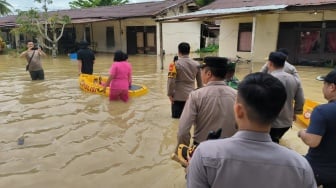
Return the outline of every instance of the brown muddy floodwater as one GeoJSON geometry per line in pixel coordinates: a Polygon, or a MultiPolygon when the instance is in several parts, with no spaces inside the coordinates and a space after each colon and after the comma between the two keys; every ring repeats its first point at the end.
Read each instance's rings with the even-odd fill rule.
{"type": "MultiPolygon", "coordinates": [[[[54,59],[47,57],[43,59],[46,80],[32,82],[28,74],[25,70],[25,60],[7,55],[0,55],[0,100],[1,104],[0,115],[0,187],[24,188],[90,188],[94,187],[99,188],[121,187],[126,188],[140,187],[153,188],[185,188],[184,170],[175,162],[169,158],[175,147],[178,122],[170,117],[170,104],[166,94],[167,67],[173,57],[166,55],[162,71],[160,59],[156,56],[146,56],[142,55],[130,56],[129,60],[133,66],[133,83],[144,84],[149,88],[149,93],[143,96],[131,99],[129,103],[115,102],[109,102],[107,97],[88,93],[81,91],[78,84],[77,63],[64,56],[54,59]],[[19,137],[24,137],[23,145],[18,145],[19,137]]],[[[322,83],[314,80],[316,76],[330,72],[330,68],[297,67],[301,77],[306,97],[321,102],[325,102],[321,93],[322,83]]],[[[303,154],[308,150],[295,135],[299,128],[295,127],[286,134],[281,143],[303,154]]],[[[97,54],[94,70],[96,74],[106,75],[113,58],[113,54],[97,54]]],[[[240,79],[249,72],[249,65],[243,64],[238,66],[237,74],[240,79]]],[[[263,63],[255,63],[253,69],[257,72],[263,63]]]]}

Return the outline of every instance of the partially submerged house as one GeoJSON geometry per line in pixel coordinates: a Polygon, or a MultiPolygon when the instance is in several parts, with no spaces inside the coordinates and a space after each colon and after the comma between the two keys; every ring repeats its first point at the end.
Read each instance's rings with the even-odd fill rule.
{"type": "MultiPolygon", "coordinates": [[[[130,54],[155,54],[166,53],[177,54],[177,44],[183,41],[190,43],[193,50],[200,49],[200,22],[189,22],[181,27],[179,24],[173,23],[163,24],[155,20],[169,16],[173,16],[194,11],[198,9],[198,7],[193,0],[167,0],[165,1],[158,1],[128,4],[116,6],[111,6],[81,9],[60,10],[56,12],[61,15],[68,15],[71,19],[71,23],[66,26],[63,36],[59,42],[59,53],[68,53],[75,50],[77,41],[86,40],[89,42],[92,49],[98,52],[113,52],[120,49],[130,54]]],[[[10,29],[15,26],[15,16],[10,16],[6,17],[0,17],[0,28],[8,34],[10,29]]],[[[22,37],[16,36],[15,42],[22,40],[22,37]]]]}
{"type": "Polygon", "coordinates": [[[286,48],[290,50],[289,61],[295,64],[303,64],[314,65],[333,64],[336,59],[336,0],[237,0],[217,0],[207,6],[203,7],[198,11],[177,16],[162,19],[161,21],[173,23],[207,21],[220,21],[219,52],[220,56],[234,57],[237,55],[250,59],[256,62],[263,62],[270,52],[280,48],[286,48]]]}

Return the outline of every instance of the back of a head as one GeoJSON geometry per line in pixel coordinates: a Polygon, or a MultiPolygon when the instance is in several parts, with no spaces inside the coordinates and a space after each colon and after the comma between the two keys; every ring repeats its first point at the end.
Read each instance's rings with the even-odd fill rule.
{"type": "Polygon", "coordinates": [[[128,59],[128,55],[120,50],[119,50],[115,52],[114,57],[114,61],[118,62],[125,61],[128,59]]]}
{"type": "Polygon", "coordinates": [[[271,75],[266,73],[257,72],[247,75],[240,83],[238,87],[238,96],[237,100],[243,103],[247,110],[247,115],[250,120],[254,122],[259,123],[263,125],[269,124],[275,120],[282,109],[285,103],[287,96],[286,91],[284,86],[278,79],[271,75]]]}
{"type": "Polygon", "coordinates": [[[79,48],[84,49],[88,47],[88,42],[85,40],[83,40],[79,42],[79,48]]]}
{"type": "Polygon", "coordinates": [[[212,56],[208,56],[204,58],[204,63],[199,67],[208,67],[208,68],[215,77],[219,78],[224,79],[227,72],[228,66],[228,62],[229,62],[228,58],[222,57],[212,56]]]}
{"type": "Polygon", "coordinates": [[[190,45],[188,43],[184,42],[183,42],[179,44],[178,47],[178,51],[183,55],[188,55],[190,52],[190,45]]]}
{"type": "Polygon", "coordinates": [[[276,51],[284,53],[287,57],[289,55],[289,51],[285,48],[280,48],[276,51]]]}
{"type": "Polygon", "coordinates": [[[273,63],[275,67],[282,68],[284,65],[287,58],[287,57],[284,53],[280,52],[271,52],[269,55],[269,56],[268,60],[272,62],[273,63]]]}

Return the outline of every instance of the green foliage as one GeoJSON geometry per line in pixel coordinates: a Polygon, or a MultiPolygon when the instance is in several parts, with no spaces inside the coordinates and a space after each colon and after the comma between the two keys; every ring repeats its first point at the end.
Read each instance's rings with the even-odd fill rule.
{"type": "Polygon", "coordinates": [[[5,1],[7,0],[0,0],[0,15],[8,15],[8,14],[13,12],[9,9],[12,8],[12,5],[7,2],[5,1]]]}
{"type": "Polygon", "coordinates": [[[196,4],[200,6],[200,7],[205,6],[215,1],[216,0],[195,0],[196,4]]]}
{"type": "Polygon", "coordinates": [[[96,7],[103,6],[120,5],[125,4],[129,2],[128,0],[76,0],[68,3],[71,8],[85,8],[96,7]]]}
{"type": "Polygon", "coordinates": [[[38,28],[34,20],[38,20],[40,17],[39,13],[35,9],[31,9],[27,11],[19,11],[15,22],[21,26],[15,28],[11,30],[11,32],[18,33],[29,33],[31,36],[36,37],[38,33],[38,28]]]}
{"type": "Polygon", "coordinates": [[[219,48],[219,45],[210,45],[207,47],[196,50],[196,53],[206,53],[211,52],[209,53],[213,52],[217,52],[219,48]]]}

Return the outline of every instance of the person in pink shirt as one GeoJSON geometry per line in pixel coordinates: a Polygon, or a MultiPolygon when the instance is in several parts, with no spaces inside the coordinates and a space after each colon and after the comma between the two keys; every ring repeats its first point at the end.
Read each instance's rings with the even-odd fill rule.
{"type": "Polygon", "coordinates": [[[109,100],[112,101],[121,99],[122,101],[126,102],[129,100],[129,96],[128,91],[131,86],[132,82],[132,68],[131,64],[127,61],[128,57],[128,55],[120,50],[115,52],[114,57],[114,62],[111,66],[109,70],[109,76],[107,81],[104,86],[104,90],[106,90],[107,85],[108,86],[110,87],[109,100]]]}

